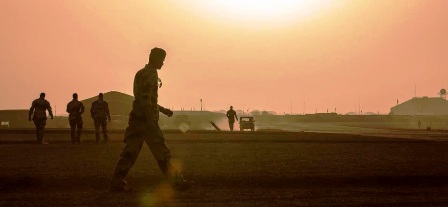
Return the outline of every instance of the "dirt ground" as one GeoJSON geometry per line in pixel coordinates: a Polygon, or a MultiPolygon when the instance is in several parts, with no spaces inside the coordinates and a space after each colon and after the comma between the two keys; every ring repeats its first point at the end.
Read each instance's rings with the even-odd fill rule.
{"type": "Polygon", "coordinates": [[[121,134],[113,134],[111,143],[98,145],[93,143],[93,135],[87,135],[82,145],[70,145],[68,136],[63,134],[48,134],[46,138],[50,145],[38,145],[33,143],[34,137],[30,134],[0,134],[0,206],[448,206],[448,141],[436,140],[376,137],[354,135],[311,133],[216,133],[166,134],[167,142],[171,149],[177,166],[183,170],[186,178],[195,181],[195,185],[188,191],[175,191],[163,181],[163,177],[147,146],[144,146],[136,163],[128,176],[128,184],[136,191],[125,193],[107,193],[110,177],[123,145],[121,134]]]}

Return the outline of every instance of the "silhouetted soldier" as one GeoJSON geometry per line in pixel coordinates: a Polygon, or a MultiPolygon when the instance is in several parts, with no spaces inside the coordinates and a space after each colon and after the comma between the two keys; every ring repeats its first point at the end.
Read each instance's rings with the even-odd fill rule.
{"type": "Polygon", "coordinates": [[[233,106],[230,106],[230,110],[228,110],[226,115],[228,119],[229,123],[230,130],[233,131],[235,119],[235,117],[238,122],[238,118],[236,113],[233,109],[233,106]]]}
{"type": "Polygon", "coordinates": [[[101,125],[104,141],[104,143],[108,143],[107,125],[107,121],[111,122],[111,118],[109,110],[108,103],[107,102],[103,100],[103,95],[101,92],[98,96],[98,100],[97,100],[93,102],[90,110],[92,119],[94,120],[95,131],[96,141],[97,145],[100,141],[100,133],[99,129],[101,125]]]}
{"type": "Polygon", "coordinates": [[[78,96],[75,92],[73,95],[73,100],[67,104],[67,107],[66,112],[69,113],[69,122],[71,129],[71,140],[72,144],[81,143],[81,136],[83,125],[82,114],[84,113],[85,109],[85,108],[82,102],[78,101],[78,96]]]}
{"type": "Polygon", "coordinates": [[[157,70],[161,69],[165,60],[166,52],[160,48],[155,48],[151,50],[148,64],[135,75],[133,91],[135,98],[133,104],[133,108],[129,116],[129,125],[126,129],[124,140],[126,144],[120,156],[120,158],[115,168],[111,182],[110,191],[122,191],[126,190],[126,182],[124,179],[135,162],[138,156],[144,141],[146,142],[165,177],[173,186],[179,189],[185,189],[189,187],[190,182],[186,181],[178,170],[174,166],[171,161],[171,153],[165,142],[163,134],[158,124],[159,118],[159,111],[171,118],[173,112],[169,109],[164,108],[158,105],[158,74],[157,70]]]}
{"type": "Polygon", "coordinates": [[[33,120],[34,123],[36,128],[36,134],[37,142],[40,144],[47,144],[47,143],[43,141],[44,132],[47,118],[46,110],[47,112],[47,109],[52,120],[53,119],[53,115],[52,110],[50,104],[46,99],[45,101],[45,93],[41,93],[39,99],[34,100],[31,107],[29,111],[29,121],[33,120]]]}

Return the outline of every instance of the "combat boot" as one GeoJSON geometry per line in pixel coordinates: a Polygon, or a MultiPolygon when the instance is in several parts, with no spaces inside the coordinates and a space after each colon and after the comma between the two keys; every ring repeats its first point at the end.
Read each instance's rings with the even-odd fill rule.
{"type": "Polygon", "coordinates": [[[173,174],[175,175],[170,175],[166,176],[166,179],[169,184],[175,189],[180,191],[184,191],[190,189],[194,183],[195,182],[184,179],[181,174],[173,174]]]}
{"type": "Polygon", "coordinates": [[[193,181],[186,180],[182,178],[177,180],[173,183],[172,182],[173,187],[177,190],[181,191],[185,191],[191,188],[194,183],[193,181]]]}
{"type": "Polygon", "coordinates": [[[112,181],[110,186],[109,188],[109,192],[121,192],[132,191],[131,189],[127,187],[127,182],[124,180],[120,180],[122,181],[112,181]]]}
{"type": "Polygon", "coordinates": [[[100,144],[100,137],[99,133],[97,133],[95,134],[96,140],[96,144],[100,144]]]}

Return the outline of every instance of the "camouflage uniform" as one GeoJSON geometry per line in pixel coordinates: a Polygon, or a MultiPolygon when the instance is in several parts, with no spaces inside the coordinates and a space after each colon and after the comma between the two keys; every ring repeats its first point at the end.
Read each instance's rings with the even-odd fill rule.
{"type": "Polygon", "coordinates": [[[165,142],[163,134],[158,124],[159,116],[159,111],[163,113],[166,109],[158,105],[158,75],[157,70],[147,65],[137,73],[134,80],[134,93],[135,99],[133,103],[133,108],[129,117],[129,125],[126,129],[124,141],[126,144],[121,154],[112,177],[111,187],[120,188],[126,185],[124,178],[130,169],[134,164],[138,156],[144,141],[148,145],[160,168],[164,175],[171,180],[183,179],[179,172],[176,170],[171,161],[171,156],[170,151],[165,142]]]}
{"type": "Polygon", "coordinates": [[[234,124],[236,115],[236,113],[233,109],[229,109],[231,110],[228,110],[226,116],[228,117],[229,125],[230,130],[233,131],[234,124]]]}
{"type": "Polygon", "coordinates": [[[71,142],[74,143],[81,143],[81,136],[83,125],[82,114],[84,113],[85,109],[83,103],[75,99],[73,100],[67,104],[67,113],[69,113],[69,122],[71,129],[71,142]]]}
{"type": "Polygon", "coordinates": [[[92,103],[92,105],[90,110],[91,114],[92,119],[93,117],[95,129],[96,142],[99,143],[100,141],[100,133],[99,129],[101,125],[104,139],[104,142],[108,142],[107,125],[107,119],[111,120],[108,104],[106,101],[102,100],[97,100],[92,103]]]}
{"type": "Polygon", "coordinates": [[[29,116],[31,120],[31,115],[36,128],[36,136],[38,143],[43,143],[43,139],[44,133],[47,117],[46,110],[48,110],[50,116],[53,118],[52,108],[51,107],[49,102],[43,98],[39,98],[39,99],[34,100],[31,107],[29,111],[29,116]]]}

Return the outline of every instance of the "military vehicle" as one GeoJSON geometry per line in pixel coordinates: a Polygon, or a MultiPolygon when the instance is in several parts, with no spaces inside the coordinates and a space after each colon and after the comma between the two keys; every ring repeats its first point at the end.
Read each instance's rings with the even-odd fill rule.
{"type": "Polygon", "coordinates": [[[240,127],[240,131],[244,131],[246,129],[251,129],[249,130],[254,131],[255,129],[255,122],[254,117],[250,116],[243,116],[242,118],[241,116],[239,121],[240,127]]]}

